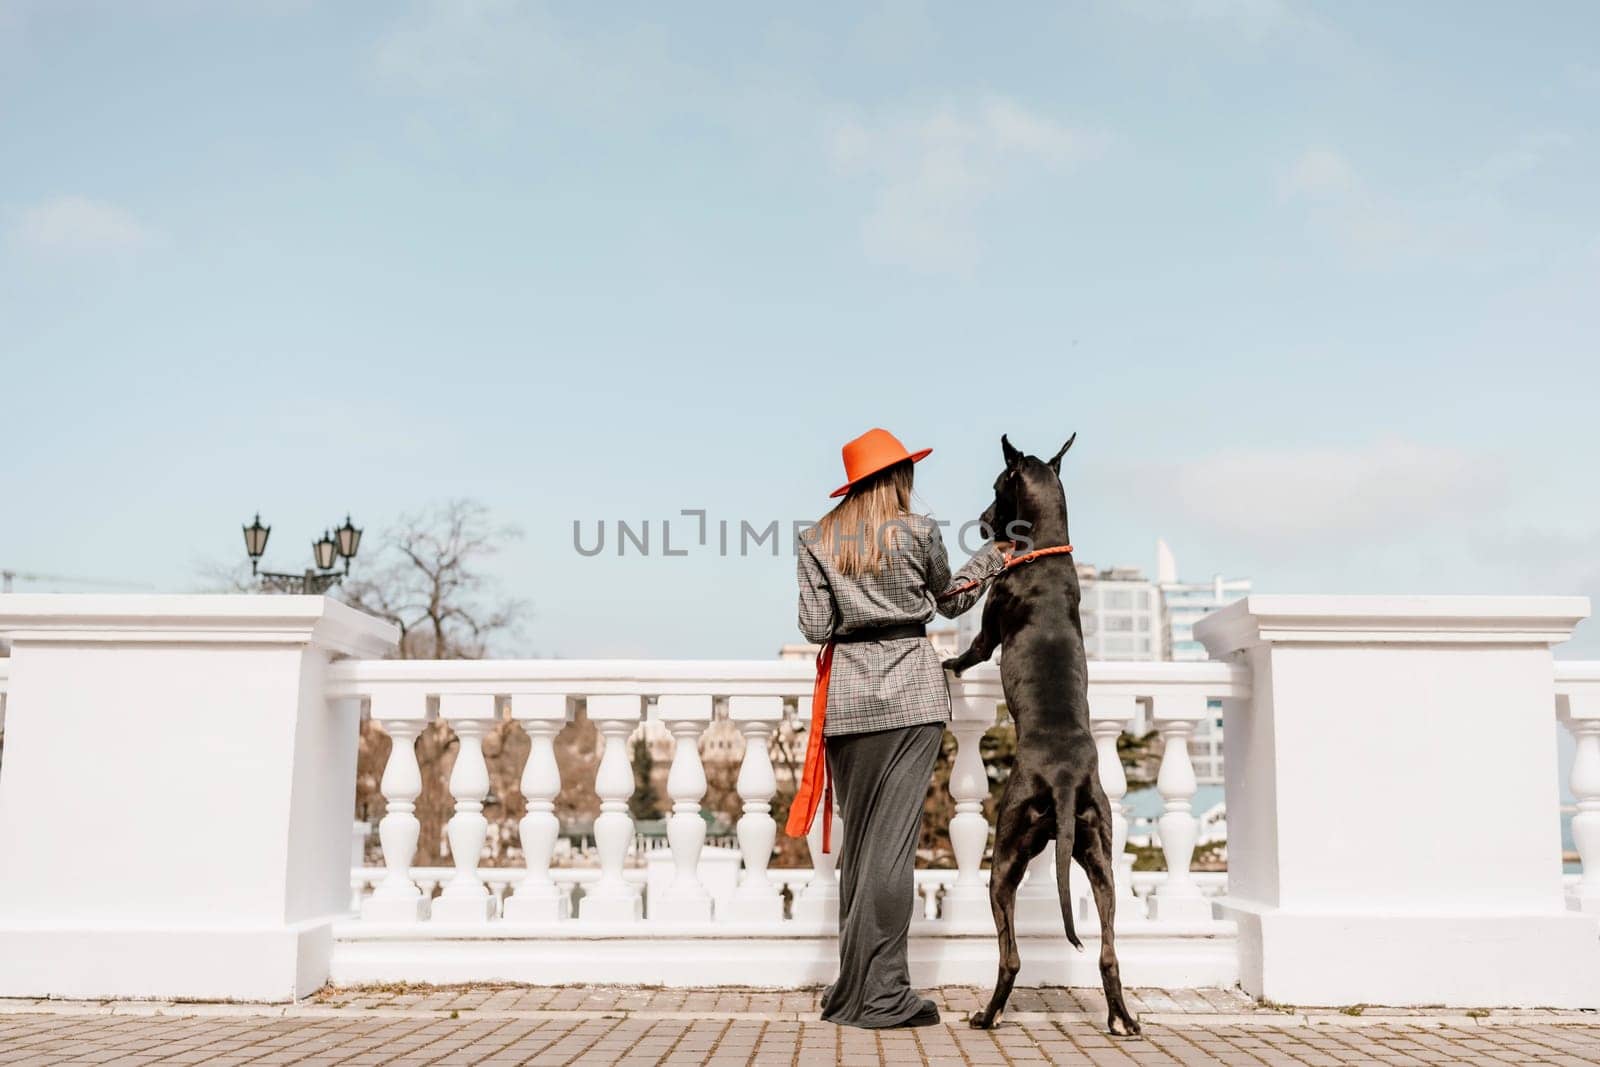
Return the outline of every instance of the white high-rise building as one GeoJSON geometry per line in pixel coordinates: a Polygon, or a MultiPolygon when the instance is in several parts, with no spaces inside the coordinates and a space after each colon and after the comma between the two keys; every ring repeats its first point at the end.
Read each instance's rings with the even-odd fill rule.
{"type": "MultiPolygon", "coordinates": [[[[1193,625],[1202,617],[1247,595],[1251,589],[1250,579],[1229,579],[1217,574],[1208,582],[1185,582],[1180,580],[1174,555],[1164,540],[1157,540],[1157,580],[1166,608],[1169,630],[1170,658],[1182,661],[1202,661],[1208,658],[1205,648],[1193,636],[1193,625]]],[[[1190,742],[1191,755],[1198,782],[1221,783],[1223,770],[1223,711],[1220,701],[1210,701],[1210,719],[1198,726],[1190,742]]]]}
{"type": "Polygon", "coordinates": [[[1175,558],[1166,541],[1157,539],[1157,581],[1164,598],[1169,624],[1170,658],[1182,661],[1204,661],[1207,657],[1205,649],[1193,636],[1193,626],[1202,616],[1247,596],[1251,589],[1251,581],[1247,579],[1229,579],[1217,574],[1206,582],[1184,582],[1179,580],[1175,558]]]}
{"type": "Polygon", "coordinates": [[[1127,661],[1152,661],[1166,659],[1168,638],[1160,588],[1135,567],[1120,566],[1098,571],[1092,566],[1080,563],[1078,570],[1081,593],[1080,610],[1086,653],[1090,660],[1127,661]]]}
{"type": "MultiPolygon", "coordinates": [[[[1080,612],[1087,658],[1091,660],[1129,661],[1154,661],[1168,658],[1168,636],[1160,588],[1136,567],[1119,566],[1101,570],[1091,565],[1079,563],[1078,571],[1081,596],[1080,612]]],[[[983,600],[956,621],[959,646],[965,648],[980,629],[983,605],[983,600]]]]}

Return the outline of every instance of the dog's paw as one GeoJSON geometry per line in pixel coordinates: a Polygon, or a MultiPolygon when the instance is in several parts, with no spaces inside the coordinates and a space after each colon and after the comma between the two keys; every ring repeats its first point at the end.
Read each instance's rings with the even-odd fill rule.
{"type": "Polygon", "coordinates": [[[965,668],[960,662],[958,657],[954,657],[943,660],[941,665],[943,669],[959,677],[965,668]]]}
{"type": "Polygon", "coordinates": [[[974,1029],[992,1029],[998,1022],[998,1016],[992,1016],[984,1009],[973,1012],[969,1019],[969,1026],[974,1029]]]}
{"type": "Polygon", "coordinates": [[[1130,1015],[1113,1010],[1108,1017],[1108,1032],[1114,1036],[1125,1037],[1135,1037],[1141,1035],[1141,1028],[1136,1019],[1130,1015]]]}

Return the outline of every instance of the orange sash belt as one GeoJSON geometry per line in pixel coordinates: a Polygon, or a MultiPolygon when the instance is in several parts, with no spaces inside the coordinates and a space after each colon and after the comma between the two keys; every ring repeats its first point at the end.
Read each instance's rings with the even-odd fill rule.
{"type": "Polygon", "coordinates": [[[831,832],[833,805],[833,791],[825,754],[824,729],[834,643],[830,641],[820,649],[816,658],[816,677],[812,701],[812,718],[803,770],[794,801],[788,813],[785,830],[791,837],[802,837],[809,833],[820,803],[825,805],[822,839],[822,852],[831,853],[831,832]]]}

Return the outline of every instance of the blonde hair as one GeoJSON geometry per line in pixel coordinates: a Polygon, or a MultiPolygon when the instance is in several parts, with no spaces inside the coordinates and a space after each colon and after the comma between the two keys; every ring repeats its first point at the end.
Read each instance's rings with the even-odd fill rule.
{"type": "Polygon", "coordinates": [[[886,553],[896,549],[910,508],[914,465],[906,459],[872,475],[853,486],[845,498],[819,521],[813,534],[819,551],[831,555],[838,570],[847,577],[880,573],[886,553]]]}

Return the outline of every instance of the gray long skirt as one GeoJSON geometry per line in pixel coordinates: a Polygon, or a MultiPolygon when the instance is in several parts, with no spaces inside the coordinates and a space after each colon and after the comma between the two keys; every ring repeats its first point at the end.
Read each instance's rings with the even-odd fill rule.
{"type": "Polygon", "coordinates": [[[883,1028],[903,1023],[923,1009],[924,1001],[911,989],[907,964],[907,937],[915,903],[914,867],[924,801],[945,730],[943,724],[938,723],[827,737],[826,753],[843,822],[843,839],[840,845],[840,969],[838,979],[824,992],[821,1003],[823,1021],[868,1028],[883,1028]]]}

